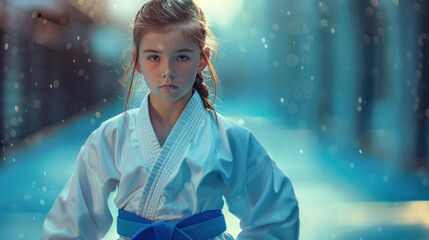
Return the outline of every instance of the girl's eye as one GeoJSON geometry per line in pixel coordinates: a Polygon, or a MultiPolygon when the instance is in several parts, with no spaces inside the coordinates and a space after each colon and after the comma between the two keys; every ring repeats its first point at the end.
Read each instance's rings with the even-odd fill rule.
{"type": "Polygon", "coordinates": [[[178,56],[177,59],[180,61],[185,61],[189,59],[188,56],[180,55],[182,56],[178,56]]]}
{"type": "Polygon", "coordinates": [[[155,62],[159,60],[159,56],[153,55],[154,56],[150,56],[147,58],[151,61],[155,62]]]}

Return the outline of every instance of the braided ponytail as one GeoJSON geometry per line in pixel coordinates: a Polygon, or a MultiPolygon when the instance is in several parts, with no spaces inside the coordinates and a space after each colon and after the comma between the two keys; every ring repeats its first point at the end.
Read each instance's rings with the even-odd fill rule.
{"type": "Polygon", "coordinates": [[[208,109],[209,109],[214,111],[213,105],[209,99],[209,90],[207,85],[203,82],[203,78],[201,73],[197,73],[195,81],[193,85],[193,89],[194,87],[198,92],[203,102],[205,108],[208,109]]]}
{"type": "Polygon", "coordinates": [[[209,99],[209,89],[207,85],[203,82],[204,80],[202,73],[203,72],[198,72],[196,75],[195,82],[194,80],[193,88],[197,90],[200,96],[202,101],[205,108],[213,111],[217,122],[218,120],[217,115],[213,105],[216,99],[217,93],[217,89],[218,77],[209,59],[209,55],[206,55],[206,54],[202,48],[201,49],[201,56],[203,60],[207,63],[207,67],[214,85],[214,95],[213,104],[209,99]]]}

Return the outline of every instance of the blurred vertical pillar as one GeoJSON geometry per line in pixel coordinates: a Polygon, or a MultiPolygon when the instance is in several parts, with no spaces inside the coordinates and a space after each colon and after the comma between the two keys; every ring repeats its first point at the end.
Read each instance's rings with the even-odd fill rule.
{"type": "Polygon", "coordinates": [[[322,58],[321,64],[325,64],[329,61],[329,68],[321,68],[330,73],[324,73],[324,77],[329,78],[330,85],[326,86],[322,84],[323,88],[330,87],[329,93],[330,103],[329,125],[327,127],[328,134],[335,136],[336,142],[356,146],[355,138],[356,116],[359,112],[357,106],[360,93],[355,90],[361,88],[360,83],[362,76],[362,42],[361,17],[360,12],[355,9],[362,9],[360,1],[342,1],[330,0],[323,3],[319,4],[319,8],[328,3],[331,13],[328,21],[322,17],[322,24],[326,25],[325,37],[330,39],[330,53],[326,53],[322,58]]]}
{"type": "Polygon", "coordinates": [[[422,87],[421,83],[423,82],[422,62],[419,63],[419,57],[422,53],[418,45],[422,30],[425,25],[421,18],[421,6],[418,1],[397,1],[397,14],[399,32],[397,36],[399,40],[397,51],[398,51],[398,56],[394,66],[400,70],[396,71],[397,75],[392,77],[399,78],[401,85],[400,97],[401,102],[396,105],[400,111],[401,115],[399,116],[400,122],[399,134],[400,144],[396,147],[400,149],[398,165],[406,169],[415,170],[421,167],[419,158],[425,155],[418,156],[418,150],[428,148],[423,140],[418,139],[426,134],[421,132],[423,126],[419,119],[419,113],[424,112],[422,101],[422,97],[420,93],[422,87]]]}
{"type": "Polygon", "coordinates": [[[23,111],[22,106],[23,101],[21,89],[23,85],[24,74],[20,68],[20,64],[24,59],[26,49],[25,42],[20,36],[20,31],[25,32],[26,26],[24,23],[27,19],[19,17],[23,15],[18,12],[11,9],[2,2],[0,21],[0,27],[3,31],[2,38],[3,46],[2,57],[3,59],[1,67],[3,71],[2,88],[2,96],[3,100],[2,105],[2,124],[1,126],[3,133],[1,137],[2,141],[2,154],[5,154],[6,150],[12,148],[15,142],[15,138],[19,132],[19,118],[19,113],[23,111]]]}
{"type": "Polygon", "coordinates": [[[355,133],[359,141],[359,145],[366,150],[371,147],[372,143],[370,132],[372,125],[371,123],[373,111],[374,97],[374,84],[376,79],[371,74],[371,69],[373,69],[377,63],[374,62],[376,59],[374,55],[377,55],[377,49],[373,42],[372,35],[376,32],[377,20],[372,6],[371,5],[372,0],[365,0],[363,1],[349,1],[351,9],[357,9],[357,20],[361,29],[357,29],[358,32],[363,35],[357,37],[362,41],[358,41],[356,47],[360,49],[361,53],[361,56],[359,64],[360,68],[356,88],[359,96],[357,103],[357,109],[358,113],[356,117],[355,133]]]}
{"type": "Polygon", "coordinates": [[[429,2],[421,0],[416,2],[415,8],[418,8],[420,14],[418,14],[421,27],[421,32],[418,38],[419,53],[418,54],[419,58],[418,69],[416,72],[416,77],[419,81],[419,85],[417,88],[417,96],[418,102],[414,103],[418,106],[415,106],[416,120],[416,134],[415,157],[414,167],[424,172],[428,172],[429,160],[428,152],[429,146],[429,131],[428,127],[429,115],[429,2]]]}
{"type": "MultiPolygon", "coordinates": [[[[317,122],[319,105],[315,103],[320,95],[319,86],[321,66],[320,61],[320,52],[330,51],[319,45],[319,32],[322,27],[320,26],[319,11],[328,11],[324,8],[318,10],[316,1],[283,0],[265,1],[266,8],[268,12],[267,16],[268,22],[265,24],[266,40],[270,54],[270,61],[267,65],[272,76],[272,80],[268,82],[270,86],[272,105],[282,113],[287,124],[293,128],[304,129],[321,128],[318,120],[317,122]]],[[[322,89],[330,90],[329,85],[322,89]]],[[[323,94],[323,96],[329,96],[329,94],[323,94]]],[[[329,108],[329,104],[323,106],[329,108]]]]}
{"type": "Polygon", "coordinates": [[[386,160],[394,165],[401,166],[403,162],[409,160],[403,158],[405,152],[407,152],[406,139],[410,137],[412,133],[403,132],[404,126],[410,126],[411,123],[409,111],[410,107],[410,96],[406,91],[404,87],[406,76],[409,72],[409,68],[414,66],[416,63],[409,58],[405,61],[404,55],[405,51],[409,55],[415,54],[415,42],[410,41],[412,33],[416,28],[413,18],[409,16],[409,4],[404,1],[395,1],[390,2],[372,1],[370,6],[366,8],[366,13],[374,12],[376,20],[372,32],[366,33],[375,49],[377,54],[373,54],[375,65],[369,66],[370,76],[373,81],[373,94],[372,101],[361,107],[365,108],[369,104],[373,110],[369,120],[371,124],[365,129],[367,138],[371,139],[370,145],[365,145],[363,149],[379,159],[386,160]]]}
{"type": "MultiPolygon", "coordinates": [[[[5,131],[4,130],[4,111],[3,107],[5,103],[4,102],[4,83],[5,79],[4,75],[5,49],[5,45],[3,39],[4,33],[0,27],[0,157],[2,157],[4,152],[5,151],[2,150],[6,148],[4,138],[5,131]]],[[[2,15],[3,11],[3,4],[4,3],[0,2],[0,16],[2,15]]],[[[3,160],[1,159],[0,159],[1,162],[3,160]]]]}
{"type": "Polygon", "coordinates": [[[334,84],[334,71],[336,70],[333,64],[333,51],[334,47],[332,41],[332,36],[331,29],[333,25],[332,17],[335,4],[334,1],[315,1],[316,7],[318,8],[319,24],[318,22],[319,27],[318,31],[319,39],[318,54],[319,52],[319,76],[318,83],[319,81],[318,96],[318,121],[321,125],[322,132],[331,129],[328,129],[331,123],[333,112],[334,102],[334,93],[335,89],[334,84]]]}

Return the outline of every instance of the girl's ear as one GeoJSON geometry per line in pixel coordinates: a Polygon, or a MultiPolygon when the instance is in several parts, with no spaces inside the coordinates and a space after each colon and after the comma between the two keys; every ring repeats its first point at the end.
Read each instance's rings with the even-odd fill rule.
{"type": "MultiPolygon", "coordinates": [[[[204,69],[208,64],[204,59],[202,56],[201,60],[200,64],[199,64],[197,72],[199,72],[199,73],[204,70],[204,69]]],[[[210,56],[210,50],[209,48],[205,48],[204,50],[205,56],[206,54],[207,60],[208,60],[210,56]]]]}
{"type": "Polygon", "coordinates": [[[134,50],[132,50],[133,63],[134,61],[136,64],[136,68],[139,73],[142,74],[142,70],[140,65],[137,59],[137,62],[136,59],[136,51],[134,50]]]}

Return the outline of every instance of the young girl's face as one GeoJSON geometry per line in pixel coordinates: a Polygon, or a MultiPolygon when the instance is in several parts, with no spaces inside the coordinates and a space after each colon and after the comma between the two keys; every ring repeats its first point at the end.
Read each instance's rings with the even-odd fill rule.
{"type": "Polygon", "coordinates": [[[144,34],[140,42],[139,66],[137,68],[141,67],[140,71],[144,76],[147,85],[155,97],[165,101],[173,102],[179,100],[190,100],[192,93],[192,88],[196,77],[196,73],[202,71],[205,66],[204,62],[201,57],[201,53],[197,45],[192,41],[185,39],[182,34],[180,28],[176,28],[168,32],[150,31],[144,34]]]}

